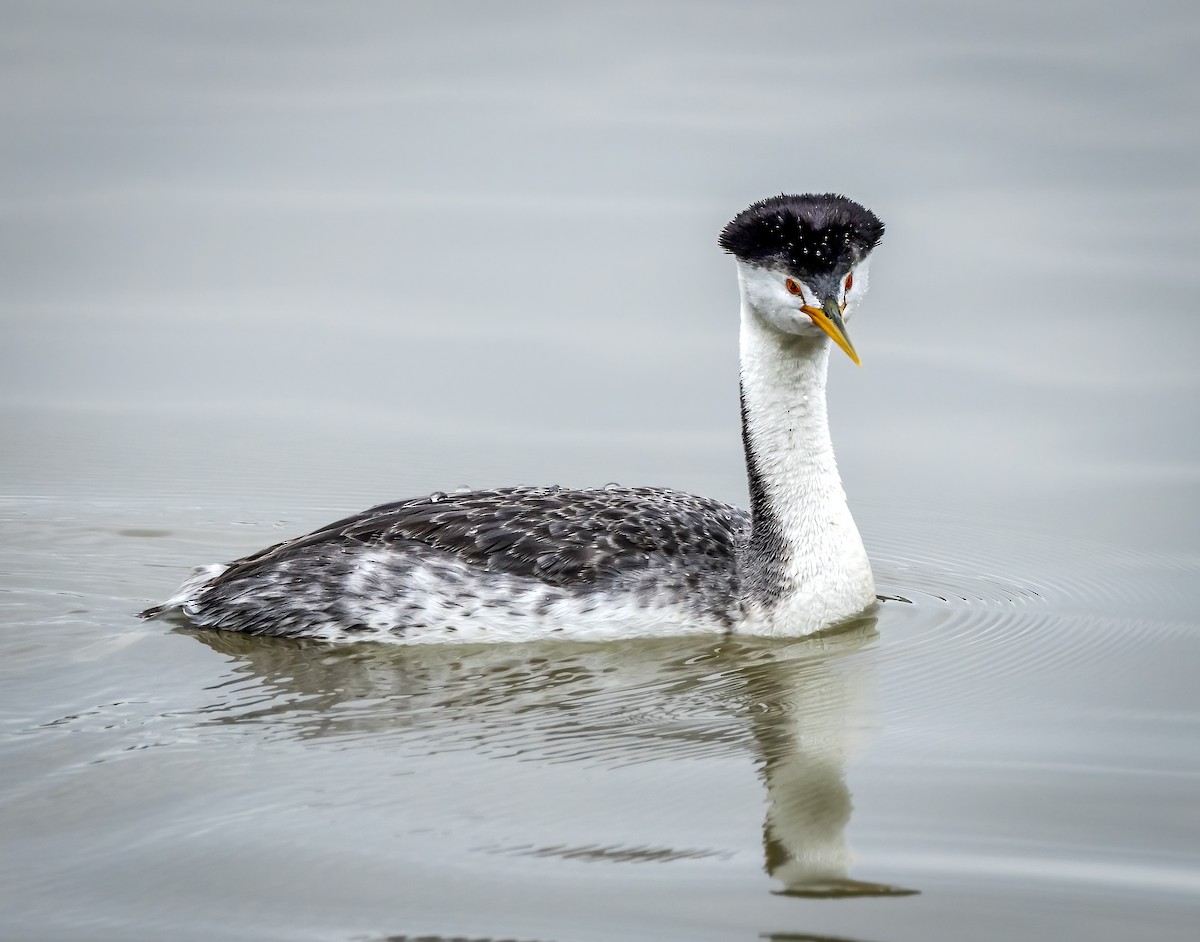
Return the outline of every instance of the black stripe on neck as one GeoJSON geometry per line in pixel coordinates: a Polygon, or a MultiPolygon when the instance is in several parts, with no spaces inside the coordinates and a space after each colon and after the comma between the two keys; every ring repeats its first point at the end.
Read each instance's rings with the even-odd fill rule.
{"type": "Polygon", "coordinates": [[[746,462],[751,509],[752,526],[751,535],[740,556],[740,581],[742,598],[771,603],[778,599],[782,591],[784,558],[786,549],[779,520],[770,502],[758,464],[750,429],[744,384],[739,387],[742,436],[746,462]]]}

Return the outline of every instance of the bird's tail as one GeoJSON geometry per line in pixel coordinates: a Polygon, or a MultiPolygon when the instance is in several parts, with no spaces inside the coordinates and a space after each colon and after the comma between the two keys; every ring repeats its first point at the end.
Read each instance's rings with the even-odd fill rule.
{"type": "Polygon", "coordinates": [[[181,585],[173,596],[161,604],[149,607],[137,613],[137,617],[149,620],[182,609],[189,602],[195,599],[214,580],[229,568],[226,564],[215,564],[197,568],[181,585]]]}

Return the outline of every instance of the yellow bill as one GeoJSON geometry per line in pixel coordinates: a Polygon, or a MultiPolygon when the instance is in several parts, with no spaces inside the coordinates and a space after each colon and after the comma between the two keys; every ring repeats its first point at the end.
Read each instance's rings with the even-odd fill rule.
{"type": "Polygon", "coordinates": [[[801,308],[850,358],[857,365],[861,365],[860,359],[848,337],[839,306],[835,300],[829,299],[823,302],[822,308],[806,305],[801,308]]]}

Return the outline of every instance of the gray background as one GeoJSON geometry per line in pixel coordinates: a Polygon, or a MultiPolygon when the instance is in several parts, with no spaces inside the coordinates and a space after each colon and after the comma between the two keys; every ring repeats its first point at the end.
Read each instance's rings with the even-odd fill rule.
{"type": "Polygon", "coordinates": [[[321,494],[396,496],[403,488],[543,481],[673,483],[737,500],[743,488],[736,438],[736,293],[731,264],[714,246],[718,228],[749,201],[778,191],[841,190],[876,209],[889,226],[870,301],[854,328],[866,366],[834,365],[834,427],[850,492],[864,503],[1013,518],[1040,528],[1156,548],[1195,549],[1198,458],[1196,349],[1197,143],[1196,18],[1187,5],[1156,4],[624,4],[4,4],[0,209],[1,396],[15,440],[2,471],[19,488],[64,472],[93,481],[110,448],[142,448],[147,429],[169,454],[153,455],[139,487],[180,480],[243,433],[249,440],[220,463],[217,490],[243,487],[255,470],[287,489],[290,464],[322,466],[321,494]],[[336,432],[353,428],[368,451],[337,447],[336,432]]]}

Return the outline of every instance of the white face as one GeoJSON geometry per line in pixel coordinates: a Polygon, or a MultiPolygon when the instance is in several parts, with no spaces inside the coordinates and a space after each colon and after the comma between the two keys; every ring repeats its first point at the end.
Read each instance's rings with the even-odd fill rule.
{"type": "MultiPolygon", "coordinates": [[[[825,333],[802,308],[807,307],[820,310],[823,302],[808,285],[779,271],[764,268],[737,260],[738,274],[743,297],[754,312],[762,319],[783,333],[816,339],[825,333]]],[[[841,279],[837,301],[842,310],[842,321],[848,322],[868,288],[869,255],[841,279]]]]}

